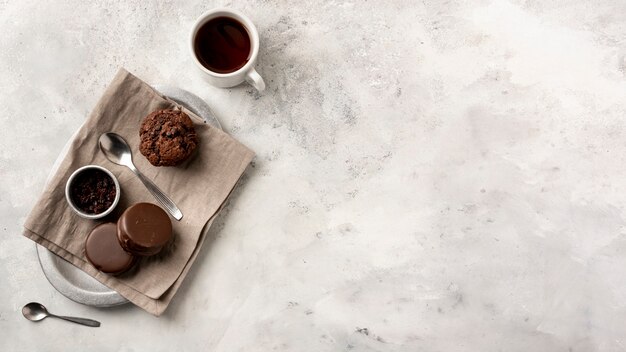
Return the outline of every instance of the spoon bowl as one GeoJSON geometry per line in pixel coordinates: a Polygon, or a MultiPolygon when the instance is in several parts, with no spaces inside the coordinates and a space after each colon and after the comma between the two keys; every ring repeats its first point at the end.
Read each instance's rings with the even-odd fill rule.
{"type": "Polygon", "coordinates": [[[22,313],[26,319],[33,321],[40,321],[46,318],[49,314],[46,308],[41,304],[36,302],[32,302],[25,305],[22,309],[22,313]]]}
{"type": "Polygon", "coordinates": [[[110,161],[116,164],[129,167],[134,166],[132,160],[132,152],[126,141],[116,133],[109,132],[102,134],[99,138],[99,146],[101,150],[110,161]]]}

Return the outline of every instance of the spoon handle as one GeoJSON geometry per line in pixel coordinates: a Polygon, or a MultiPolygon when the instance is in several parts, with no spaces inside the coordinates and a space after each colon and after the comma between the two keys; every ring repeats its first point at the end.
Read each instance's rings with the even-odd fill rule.
{"type": "Polygon", "coordinates": [[[102,324],[99,322],[94,320],[83,318],[73,317],[63,316],[53,315],[51,314],[50,316],[68,321],[87,326],[94,327],[98,327],[102,324]]]}
{"type": "Polygon", "coordinates": [[[165,208],[175,219],[179,221],[182,219],[183,215],[182,213],[172,200],[166,195],[149,179],[142,174],[137,168],[131,167],[131,169],[138,177],[142,181],[145,186],[152,194],[165,208]]]}

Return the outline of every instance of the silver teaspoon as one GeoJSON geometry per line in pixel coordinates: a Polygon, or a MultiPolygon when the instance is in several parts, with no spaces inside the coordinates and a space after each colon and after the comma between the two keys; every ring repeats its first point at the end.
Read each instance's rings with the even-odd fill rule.
{"type": "Polygon", "coordinates": [[[132,153],[130,148],[126,141],[119,135],[111,132],[102,134],[99,138],[99,146],[101,150],[110,161],[116,164],[128,167],[143,183],[145,186],[152,194],[165,208],[175,219],[180,221],[184,217],[182,213],[172,200],[167,196],[150,180],[143,175],[134,165],[132,159],[132,153]]]}
{"type": "Polygon", "coordinates": [[[59,316],[49,313],[45,307],[41,304],[36,302],[32,302],[25,305],[22,309],[22,315],[29,320],[37,322],[42,320],[48,317],[53,317],[80,324],[92,327],[99,327],[101,324],[97,321],[89,319],[74,317],[63,316],[59,316]]]}

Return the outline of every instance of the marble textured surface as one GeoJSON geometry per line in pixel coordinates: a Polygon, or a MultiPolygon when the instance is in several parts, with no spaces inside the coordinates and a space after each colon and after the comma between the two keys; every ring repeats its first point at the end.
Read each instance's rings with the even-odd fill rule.
{"type": "Polygon", "coordinates": [[[1,0],[0,9],[0,83],[1,87],[0,190],[0,351],[46,350],[129,351],[625,351],[626,347],[626,31],[624,1],[540,1],[536,0],[304,2],[266,1],[145,2],[1,0]],[[48,284],[35,257],[34,244],[20,236],[22,223],[38,195],[57,154],[93,106],[118,68],[123,66],[150,83],[174,84],[198,94],[211,105],[226,130],[258,153],[255,164],[217,222],[193,270],[165,315],[157,319],[131,306],[109,309],[94,309],[68,301],[48,284]],[[193,70],[187,47],[188,31],[195,18],[205,10],[224,5],[243,10],[256,23],[262,40],[258,68],[269,86],[262,95],[245,85],[231,89],[210,88],[193,70]],[[20,306],[31,300],[47,304],[53,312],[89,317],[102,321],[102,328],[91,329],[51,320],[35,324],[21,318],[20,306]]]}

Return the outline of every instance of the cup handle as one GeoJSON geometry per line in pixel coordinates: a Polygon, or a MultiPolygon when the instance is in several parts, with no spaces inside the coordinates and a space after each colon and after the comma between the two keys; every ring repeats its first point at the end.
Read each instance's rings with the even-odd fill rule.
{"type": "Polygon", "coordinates": [[[260,92],[264,90],[265,90],[265,83],[263,79],[254,68],[252,68],[246,73],[246,77],[245,80],[256,89],[260,92]]]}

